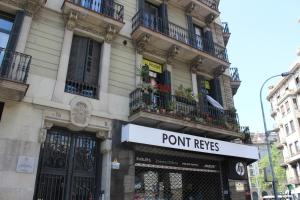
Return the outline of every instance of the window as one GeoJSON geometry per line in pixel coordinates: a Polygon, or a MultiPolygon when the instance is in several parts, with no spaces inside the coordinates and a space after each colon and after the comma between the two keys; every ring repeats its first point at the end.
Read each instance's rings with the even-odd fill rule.
{"type": "Polygon", "coordinates": [[[0,122],[1,120],[2,115],[4,108],[4,102],[0,102],[0,122]]]}
{"type": "Polygon", "coordinates": [[[295,128],[293,120],[291,120],[290,123],[291,128],[291,132],[294,133],[295,132],[295,128]]]}
{"type": "Polygon", "coordinates": [[[297,154],[300,150],[300,145],[299,141],[295,141],[295,147],[297,154]]]}
{"type": "Polygon", "coordinates": [[[280,94],[278,94],[276,98],[277,98],[277,104],[280,100],[280,94]]]}
{"type": "Polygon", "coordinates": [[[295,80],[297,86],[299,83],[299,77],[296,77],[295,80]]]}
{"type": "Polygon", "coordinates": [[[10,35],[13,25],[13,17],[8,14],[0,13],[0,47],[5,48],[6,48],[10,35]]]}
{"type": "Polygon", "coordinates": [[[72,43],[72,45],[69,62],[65,91],[66,92],[88,97],[93,98],[97,98],[99,70],[100,60],[101,44],[98,42],[88,38],[79,36],[74,36],[72,43]]]}
{"type": "Polygon", "coordinates": [[[293,143],[289,144],[289,149],[291,157],[294,153],[293,148],[293,144],[291,144],[293,143]]]}
{"type": "Polygon", "coordinates": [[[280,109],[282,116],[282,118],[285,114],[285,110],[283,105],[281,105],[280,109]]]}
{"type": "Polygon", "coordinates": [[[290,134],[289,129],[289,128],[288,124],[285,124],[285,127],[286,135],[289,135],[290,134]]]}
{"type": "Polygon", "coordinates": [[[203,29],[200,27],[196,25],[194,25],[194,31],[196,39],[195,38],[196,46],[198,49],[203,49],[203,29]]]}
{"type": "Polygon", "coordinates": [[[298,109],[298,105],[297,100],[296,98],[293,98],[293,101],[294,109],[298,109]]]}
{"type": "Polygon", "coordinates": [[[287,102],[286,100],[285,105],[287,113],[291,112],[290,111],[290,108],[288,100],[287,102]]]}

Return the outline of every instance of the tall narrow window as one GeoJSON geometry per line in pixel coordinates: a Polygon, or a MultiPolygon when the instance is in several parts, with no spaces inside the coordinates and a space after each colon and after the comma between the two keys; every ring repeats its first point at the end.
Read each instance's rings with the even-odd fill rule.
{"type": "Polygon", "coordinates": [[[285,110],[283,105],[281,105],[280,109],[282,116],[282,118],[285,114],[285,110]]]}
{"type": "Polygon", "coordinates": [[[290,108],[288,100],[287,102],[286,100],[285,105],[287,113],[291,112],[290,111],[290,108]]]}
{"type": "Polygon", "coordinates": [[[72,47],[69,62],[68,71],[65,90],[66,92],[84,96],[93,98],[97,98],[99,72],[100,58],[101,44],[98,42],[91,39],[79,36],[74,36],[72,43],[72,47]]]}
{"type": "Polygon", "coordinates": [[[300,145],[299,141],[295,141],[295,148],[297,153],[299,153],[300,149],[300,145]]]}
{"type": "Polygon", "coordinates": [[[203,29],[201,27],[194,25],[195,36],[196,44],[196,48],[201,49],[202,51],[203,47],[203,29]]]}
{"type": "Polygon", "coordinates": [[[293,101],[294,109],[298,109],[298,105],[297,100],[296,98],[293,98],[293,101]]]}
{"type": "Polygon", "coordinates": [[[4,108],[4,102],[0,102],[0,122],[1,120],[2,115],[4,108]]]}
{"type": "Polygon", "coordinates": [[[291,120],[290,123],[291,128],[291,132],[294,133],[295,132],[295,128],[293,120],[291,120]]]}
{"type": "Polygon", "coordinates": [[[288,124],[285,124],[285,127],[286,135],[289,135],[290,134],[289,129],[289,128],[288,124]]]}

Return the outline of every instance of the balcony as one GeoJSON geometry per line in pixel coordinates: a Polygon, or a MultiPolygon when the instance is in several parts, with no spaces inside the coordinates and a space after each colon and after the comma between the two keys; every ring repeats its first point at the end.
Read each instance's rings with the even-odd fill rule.
{"type": "Polygon", "coordinates": [[[224,45],[227,46],[231,33],[230,34],[228,23],[226,22],[222,22],[223,30],[223,35],[224,45]]]}
{"type": "Polygon", "coordinates": [[[193,61],[197,61],[202,67],[201,69],[209,73],[214,72],[214,70],[221,65],[227,67],[229,67],[227,52],[225,48],[215,43],[209,41],[198,35],[189,33],[189,31],[171,22],[165,22],[159,17],[151,17],[140,9],[132,19],[132,37],[136,44],[139,52],[147,51],[151,52],[155,49],[157,53],[171,59],[175,58],[189,63],[193,63],[193,61]]]}
{"type": "Polygon", "coordinates": [[[236,94],[239,87],[240,87],[241,81],[239,75],[238,68],[230,68],[231,82],[231,86],[233,95],[235,95],[236,94]]]}
{"type": "Polygon", "coordinates": [[[62,11],[68,18],[67,26],[70,26],[70,28],[79,27],[79,28],[83,27],[83,29],[91,29],[94,31],[109,33],[114,35],[118,33],[123,26],[124,25],[123,21],[124,15],[124,6],[114,2],[102,1],[97,2],[90,0],[65,0],[62,6],[62,11]]]}
{"type": "Polygon", "coordinates": [[[0,98],[9,100],[18,101],[22,100],[26,93],[29,86],[26,82],[28,75],[31,60],[31,56],[17,52],[11,51],[0,47],[0,65],[1,63],[0,70],[0,98]]]}
{"type": "Polygon", "coordinates": [[[130,93],[130,112],[129,121],[136,124],[153,127],[179,132],[190,132],[188,133],[204,136],[208,136],[212,138],[228,140],[239,139],[247,139],[246,135],[250,132],[248,127],[240,127],[237,118],[237,114],[227,110],[222,111],[210,106],[204,106],[194,100],[190,100],[186,98],[172,95],[160,92],[155,92],[155,93],[146,91],[141,88],[138,88],[130,93]]]}
{"type": "Polygon", "coordinates": [[[0,4],[1,10],[2,11],[10,13],[15,13],[15,11],[24,9],[28,15],[33,15],[48,1],[46,0],[0,0],[0,4]]]}
{"type": "Polygon", "coordinates": [[[65,88],[65,92],[73,94],[87,97],[96,99],[97,97],[98,88],[96,85],[92,85],[87,83],[81,82],[76,81],[67,79],[66,82],[65,88]]]}
{"type": "Polygon", "coordinates": [[[215,0],[169,0],[169,2],[175,4],[185,10],[191,13],[193,17],[194,17],[202,19],[204,18],[209,20],[213,20],[219,16],[220,14],[219,9],[218,11],[219,1],[215,0]]]}

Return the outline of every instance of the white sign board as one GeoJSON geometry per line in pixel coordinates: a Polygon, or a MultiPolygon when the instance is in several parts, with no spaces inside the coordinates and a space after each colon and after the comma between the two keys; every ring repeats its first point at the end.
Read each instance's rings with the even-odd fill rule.
{"type": "Polygon", "coordinates": [[[24,156],[19,156],[17,164],[16,171],[22,173],[33,173],[34,169],[35,162],[35,158],[34,157],[24,156]]]}
{"type": "Polygon", "coordinates": [[[122,142],[128,142],[144,144],[157,146],[178,149],[190,151],[221,155],[237,157],[257,160],[259,158],[258,151],[257,147],[239,144],[212,139],[190,135],[157,129],[146,127],[130,124],[128,124],[122,128],[122,142]]]}

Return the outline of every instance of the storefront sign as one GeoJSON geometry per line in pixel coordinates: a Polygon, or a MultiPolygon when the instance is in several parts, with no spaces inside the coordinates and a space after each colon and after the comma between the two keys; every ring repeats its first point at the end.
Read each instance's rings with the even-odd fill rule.
{"type": "Polygon", "coordinates": [[[206,160],[191,158],[183,157],[185,158],[173,156],[165,156],[167,155],[162,156],[159,154],[144,153],[140,152],[136,152],[135,157],[135,163],[149,164],[159,166],[171,166],[183,168],[197,169],[201,169],[210,171],[214,171],[219,170],[219,163],[216,161],[206,160]]]}
{"type": "Polygon", "coordinates": [[[149,70],[159,73],[162,73],[162,65],[145,59],[143,59],[143,65],[147,65],[149,68],[149,70]]]}
{"type": "Polygon", "coordinates": [[[151,145],[164,147],[184,150],[198,152],[220,155],[230,156],[244,158],[258,160],[258,151],[257,147],[253,147],[251,146],[238,144],[212,139],[179,133],[157,129],[140,126],[132,124],[128,124],[122,128],[122,142],[130,142],[151,145]]]}

